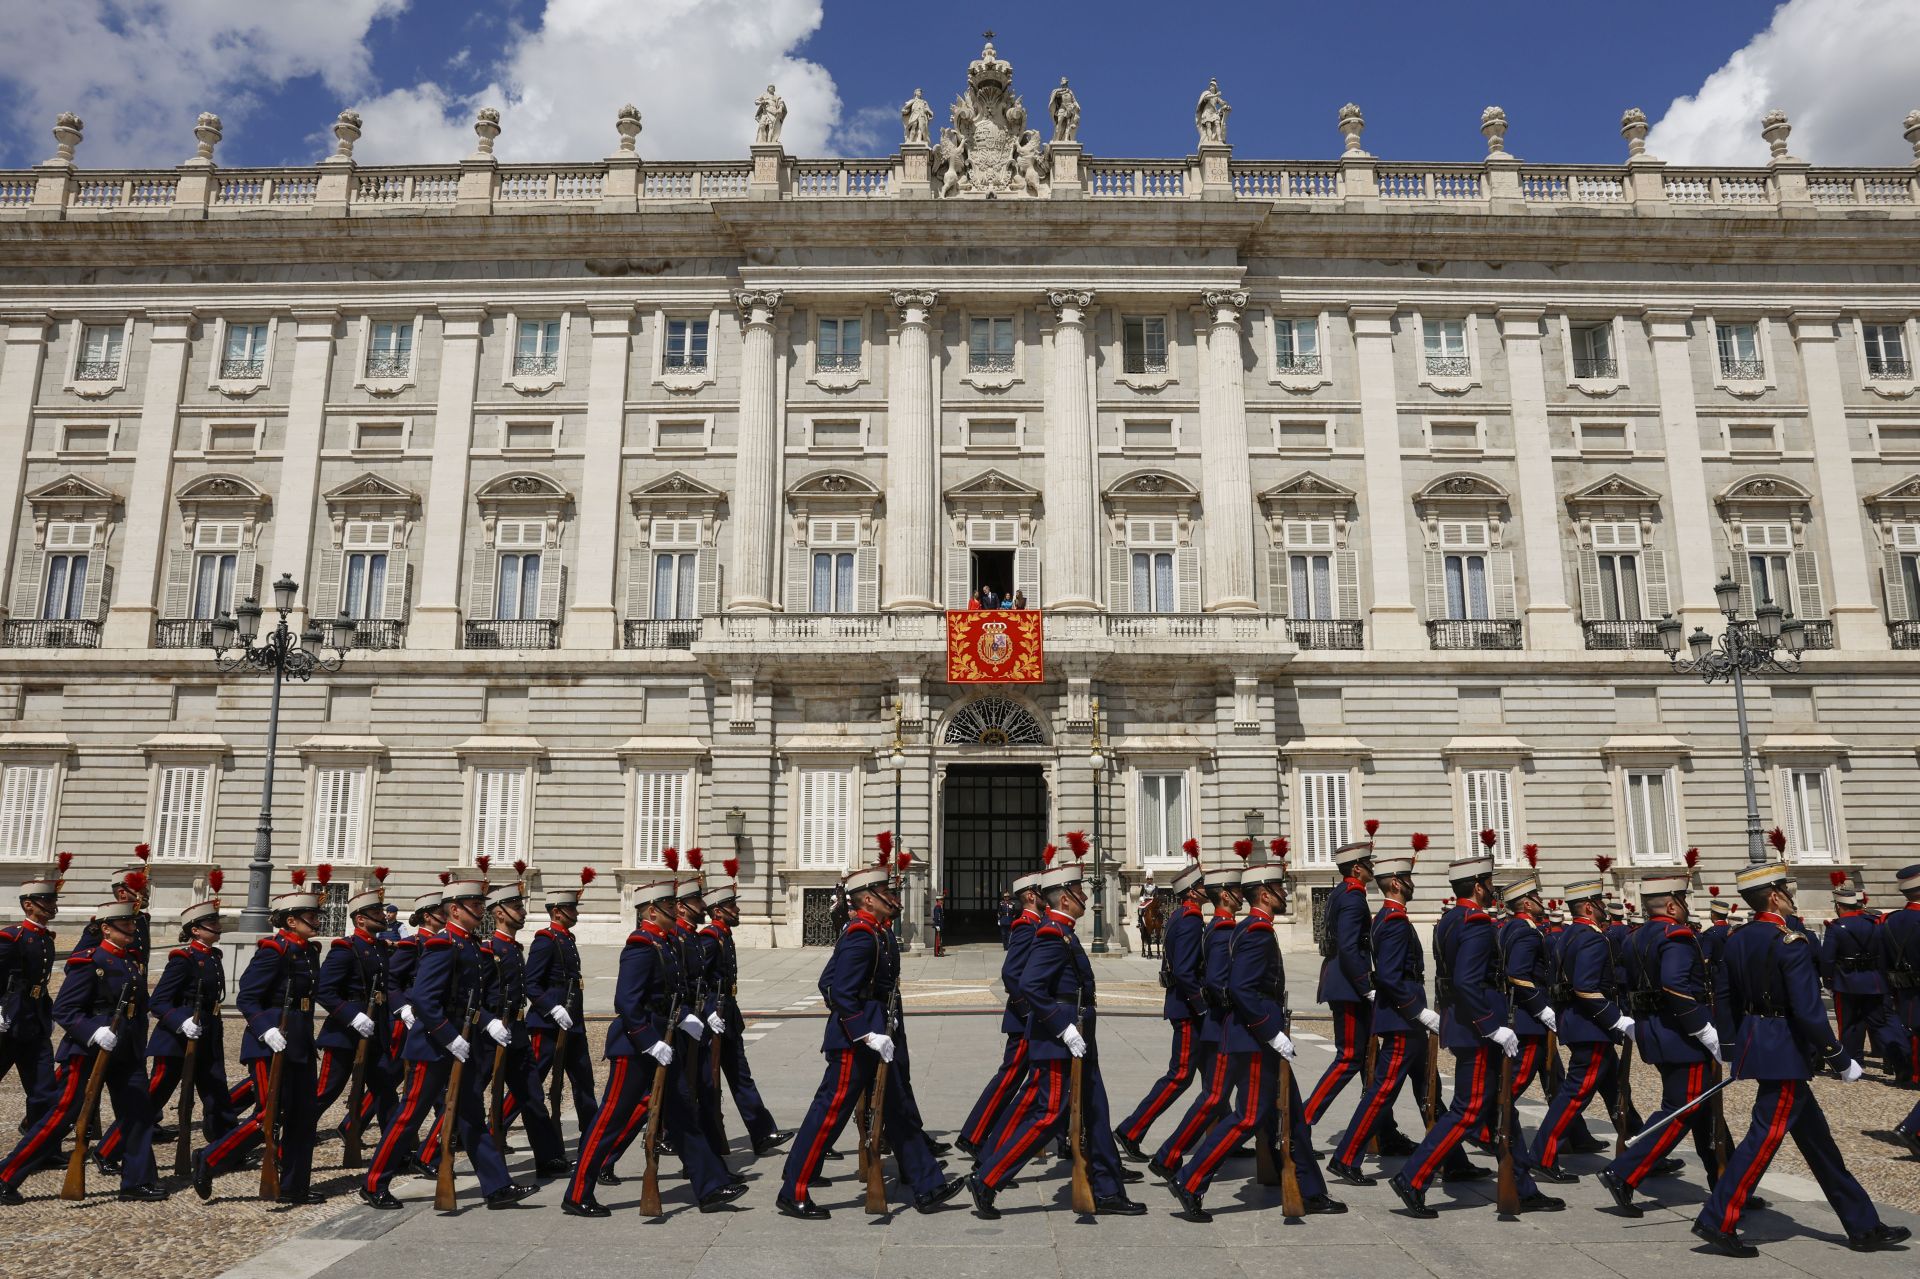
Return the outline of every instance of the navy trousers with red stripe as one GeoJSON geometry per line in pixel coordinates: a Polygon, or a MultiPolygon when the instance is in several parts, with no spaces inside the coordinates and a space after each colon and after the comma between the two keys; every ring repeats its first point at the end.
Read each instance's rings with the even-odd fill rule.
{"type": "Polygon", "coordinates": [[[1008,1034],[1001,1062],[992,1075],[962,1127],[960,1137],[971,1146],[983,1150],[999,1121],[1022,1090],[1026,1074],[1028,1042],[1023,1035],[1008,1034]]]}
{"type": "Polygon", "coordinates": [[[23,1090],[26,1102],[25,1111],[29,1124],[56,1100],[60,1084],[59,1073],[55,1070],[50,1040],[43,1036],[15,1038],[11,1032],[0,1034],[0,1081],[10,1069],[15,1072],[23,1090]]]}
{"type": "MultiPolygon", "coordinates": [[[[574,1203],[586,1203],[601,1171],[612,1166],[631,1142],[644,1130],[654,1098],[650,1095],[657,1068],[652,1056],[613,1057],[607,1084],[592,1127],[583,1136],[579,1158],[566,1195],[574,1203]]],[[[724,1161],[715,1157],[698,1120],[698,1102],[682,1073],[688,1060],[679,1050],[685,1037],[674,1036],[675,1060],[666,1070],[666,1096],[660,1126],[672,1142],[696,1198],[703,1199],[725,1186],[730,1176],[724,1161]]]]}
{"type": "Polygon", "coordinates": [[[1333,1001],[1330,1005],[1333,1015],[1335,1055],[1332,1063],[1323,1075],[1306,1102],[1305,1115],[1308,1125],[1316,1124],[1334,1099],[1361,1070],[1367,1042],[1371,1036],[1372,1004],[1368,1002],[1333,1001]]]}
{"type": "MultiPolygon", "coordinates": [[[[445,1098],[452,1061],[451,1057],[432,1062],[414,1062],[391,1124],[383,1129],[381,1143],[368,1170],[366,1189],[375,1196],[387,1190],[393,1178],[404,1171],[415,1148],[419,1127],[431,1107],[445,1098]]],[[[453,1101],[460,1147],[478,1174],[481,1191],[488,1195],[507,1186],[511,1180],[499,1151],[488,1132],[481,1072],[470,1062],[462,1074],[460,1096],[453,1101]]]]}
{"type": "MultiPolygon", "coordinates": [[[[742,1119],[751,1142],[757,1144],[766,1141],[777,1130],[777,1124],[764,1102],[753,1077],[740,1027],[729,1024],[727,1032],[712,1039],[710,1051],[718,1053],[720,1070],[742,1119]]],[[[721,1100],[718,1088],[714,1089],[710,1101],[717,1131],[721,1100]]]]}
{"type": "MultiPolygon", "coordinates": [[[[149,1082],[144,1060],[132,1049],[124,1049],[110,1055],[103,1084],[122,1134],[119,1146],[122,1160],[121,1187],[128,1188],[157,1182],[157,1170],[152,1148],[154,1109],[149,1096],[149,1082]]],[[[73,1077],[63,1084],[52,1108],[16,1148],[5,1164],[0,1164],[0,1182],[16,1186],[45,1151],[56,1147],[60,1138],[74,1122],[76,1105],[95,1056],[91,1051],[71,1058],[67,1066],[73,1077]]]]}
{"type": "MultiPolygon", "coordinates": [[[[565,1073],[566,1089],[570,1091],[580,1133],[584,1135],[592,1128],[599,1106],[589,1045],[584,1033],[577,1029],[568,1033],[560,1066],[565,1073]]],[[[555,1065],[555,1046],[558,1032],[548,1030],[531,1030],[531,1059],[535,1084],[544,1091],[555,1065]]],[[[510,1098],[506,1104],[509,1114],[514,1103],[510,1098]]],[[[555,1113],[552,1117],[558,1124],[560,1116],[555,1113]]]]}
{"type": "Polygon", "coordinates": [[[1584,1130],[1584,1110],[1597,1094],[1611,1095],[1619,1061],[1611,1043],[1583,1042],[1569,1045],[1569,1059],[1560,1085],[1550,1100],[1547,1113],[1532,1145],[1532,1158],[1537,1166],[1558,1167],[1561,1143],[1584,1130]]]}
{"type": "MultiPolygon", "coordinates": [[[[1489,1045],[1472,1049],[1454,1049],[1455,1059],[1454,1093],[1448,1109],[1409,1158],[1398,1175],[1416,1190],[1424,1190],[1468,1135],[1479,1131],[1496,1105],[1511,1100],[1500,1098],[1501,1052],[1496,1046],[1489,1045]]],[[[1534,1194],[1538,1189],[1530,1174],[1531,1159],[1519,1135],[1517,1117],[1513,1122],[1516,1177],[1522,1197],[1534,1194]]]]}
{"type": "Polygon", "coordinates": [[[1695,1148],[1711,1177],[1718,1169],[1712,1148],[1713,1128],[1711,1107],[1703,1104],[1674,1122],[1667,1117],[1697,1096],[1714,1082],[1714,1072],[1706,1061],[1689,1064],[1656,1064],[1662,1079],[1662,1105],[1647,1121],[1648,1126],[1662,1131],[1627,1150],[1609,1164],[1607,1169],[1629,1186],[1637,1187],[1650,1175],[1654,1166],[1667,1156],[1685,1133],[1692,1132],[1695,1148]]]}
{"type": "MultiPolygon", "coordinates": [[[[1277,1136],[1278,1122],[1277,1107],[1281,1057],[1277,1051],[1264,1046],[1259,1052],[1223,1054],[1234,1093],[1233,1103],[1196,1148],[1193,1161],[1183,1172],[1181,1184],[1190,1194],[1203,1197],[1224,1159],[1250,1137],[1262,1131],[1277,1136]]],[[[1291,1154],[1302,1195],[1308,1198],[1326,1194],[1326,1184],[1311,1153],[1309,1125],[1305,1117],[1297,1082],[1289,1076],[1289,1112],[1291,1116],[1291,1154]]]]}
{"type": "MultiPolygon", "coordinates": [[[[398,1081],[397,1063],[387,1053],[369,1052],[360,1107],[361,1132],[367,1131],[367,1125],[377,1118],[383,1126],[392,1118],[398,1081]]],[[[322,1051],[316,1086],[316,1115],[323,1117],[351,1082],[354,1052],[330,1048],[322,1051]]]]}
{"type": "Polygon", "coordinates": [[[16,1187],[47,1152],[55,1149],[74,1121],[90,1057],[83,1054],[71,1058],[56,1071],[57,1083],[52,1103],[36,1119],[0,1166],[0,1185],[16,1187]]]}
{"type": "Polygon", "coordinates": [[[1196,1046],[1196,1072],[1202,1083],[1201,1089],[1174,1131],[1154,1155],[1153,1162],[1169,1168],[1179,1168],[1185,1155],[1226,1112],[1229,1092],[1228,1064],[1226,1055],[1219,1052],[1217,1042],[1198,1039],[1196,1046]]]}
{"type": "Polygon", "coordinates": [[[1750,1128],[1734,1150],[1726,1168],[1700,1212],[1696,1222],[1716,1231],[1733,1232],[1744,1208],[1785,1137],[1790,1134],[1848,1235],[1862,1235],[1881,1223],[1870,1197],[1847,1169],[1808,1080],[1760,1080],[1756,1091],[1750,1128]]]}
{"type": "Polygon", "coordinates": [[[1168,1069],[1153,1085],[1139,1105],[1121,1124],[1119,1133],[1137,1144],[1142,1141],[1153,1123],[1198,1075],[1198,1056],[1196,1049],[1199,1027],[1198,1019],[1187,1018],[1172,1021],[1173,1034],[1168,1069]]]}
{"type": "MultiPolygon", "coordinates": [[[[502,1145],[516,1118],[524,1120],[530,1147],[537,1163],[551,1163],[565,1159],[565,1149],[557,1123],[548,1112],[545,1095],[539,1091],[532,1069],[530,1042],[506,1049],[500,1061],[505,1081],[502,1103],[502,1145]]],[[[484,1087],[490,1096],[493,1053],[485,1055],[484,1087]]]]}
{"type": "MultiPolygon", "coordinates": [[[[226,1075],[221,1043],[215,1040],[195,1053],[195,1091],[202,1134],[207,1142],[213,1142],[239,1124],[239,1116],[226,1075]]],[[[156,1124],[180,1084],[185,1058],[161,1056],[149,1060],[149,1104],[156,1124]]],[[[117,1157],[124,1142],[124,1128],[116,1111],[116,1120],[96,1148],[96,1154],[104,1159],[117,1157]]]]}
{"type": "MultiPolygon", "coordinates": [[[[1071,1062],[1066,1059],[1050,1059],[1032,1063],[1020,1105],[1021,1121],[1009,1127],[1002,1139],[982,1157],[977,1175],[984,1184],[997,1192],[1053,1136],[1065,1137],[1071,1114],[1071,1062]]],[[[1095,1195],[1103,1199],[1123,1195],[1119,1157],[1110,1126],[1108,1102],[1096,1053],[1090,1048],[1082,1067],[1083,1107],[1082,1129],[1087,1142],[1089,1172],[1095,1195]]]]}
{"type": "MultiPolygon", "coordinates": [[[[876,1052],[863,1046],[856,1049],[825,1050],[826,1066],[820,1086],[795,1137],[784,1166],[781,1195],[796,1204],[807,1198],[825,1154],[845,1126],[861,1096],[870,1089],[880,1060],[876,1052]]],[[[887,1142],[898,1157],[902,1176],[914,1196],[929,1194],[944,1184],[942,1172],[923,1131],[912,1123],[906,1100],[906,1085],[891,1068],[882,1107],[887,1142]]]]}
{"type": "Polygon", "coordinates": [[[1349,1128],[1336,1147],[1335,1158],[1342,1163],[1355,1167],[1376,1131],[1382,1133],[1397,1132],[1392,1110],[1407,1079],[1425,1081],[1428,1048],[1426,1036],[1421,1033],[1387,1032],[1380,1035],[1372,1083],[1366,1087],[1349,1128]]]}
{"type": "MultiPolygon", "coordinates": [[[[283,1197],[299,1197],[309,1190],[319,1110],[315,1104],[316,1064],[310,1059],[285,1061],[275,1118],[278,1129],[280,1190],[283,1197]]],[[[217,1139],[196,1157],[216,1176],[262,1141],[263,1106],[256,1106],[253,1114],[217,1139]]],[[[264,1057],[248,1063],[257,1095],[265,1103],[272,1060],[264,1057]]]]}

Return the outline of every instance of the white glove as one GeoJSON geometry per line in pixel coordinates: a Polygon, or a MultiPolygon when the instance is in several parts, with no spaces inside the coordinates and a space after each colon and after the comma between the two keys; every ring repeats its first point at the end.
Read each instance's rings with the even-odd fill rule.
{"type": "Polygon", "coordinates": [[[1374,990],[1370,989],[1362,993],[1367,1002],[1371,1003],[1375,1001],[1376,993],[1374,990]]]}
{"type": "Polygon", "coordinates": [[[655,1060],[660,1066],[670,1066],[673,1059],[673,1051],[666,1041],[660,1040],[647,1050],[647,1054],[655,1060]]]}
{"type": "Polygon", "coordinates": [[[400,1006],[398,1010],[398,1016],[409,1030],[414,1028],[416,1020],[414,1012],[410,1004],[400,1006]]]}
{"type": "Polygon", "coordinates": [[[1846,1083],[1854,1082],[1862,1078],[1864,1072],[1861,1063],[1857,1060],[1849,1060],[1840,1075],[1841,1082],[1846,1083]]]}
{"type": "Polygon", "coordinates": [[[1073,1057],[1079,1058],[1084,1056],[1086,1049],[1086,1041],[1077,1027],[1070,1025],[1062,1031],[1061,1040],[1073,1057]]]}
{"type": "Polygon", "coordinates": [[[1416,1018],[1429,1033],[1438,1033],[1441,1026],[1441,1019],[1439,1014],[1432,1009],[1422,1009],[1416,1018]]]}
{"type": "Polygon", "coordinates": [[[1613,1026],[1614,1031],[1625,1036],[1631,1036],[1636,1023],[1633,1019],[1623,1014],[1613,1026]]]}
{"type": "Polygon", "coordinates": [[[701,1041],[706,1033],[706,1026],[697,1015],[689,1013],[684,1015],[679,1024],[681,1029],[691,1036],[697,1042],[701,1041]]]}
{"type": "Polygon", "coordinates": [[[196,1018],[190,1016],[181,1022],[180,1034],[189,1040],[196,1040],[201,1037],[202,1027],[196,1018]]]}
{"type": "Polygon", "coordinates": [[[288,1045],[284,1034],[276,1027],[270,1027],[260,1035],[261,1042],[265,1044],[273,1053],[280,1053],[285,1051],[288,1045]]]}
{"type": "Polygon", "coordinates": [[[4,1033],[9,1026],[9,1022],[3,1010],[0,1010],[0,1033],[4,1033]]]}
{"type": "Polygon", "coordinates": [[[1503,1026],[1496,1029],[1488,1038],[1501,1049],[1507,1058],[1517,1057],[1519,1049],[1519,1042],[1517,1034],[1509,1027],[1503,1026]]]}
{"type": "Polygon", "coordinates": [[[726,1032],[726,1024],[716,1011],[708,1015],[706,1022],[712,1032],[717,1036],[723,1036],[726,1032]]]}
{"type": "Polygon", "coordinates": [[[486,1025],[486,1030],[496,1043],[502,1046],[510,1045],[512,1036],[510,1031],[502,1020],[494,1018],[486,1025]]]}
{"type": "Polygon", "coordinates": [[[549,1010],[549,1017],[560,1029],[572,1031],[574,1024],[569,1012],[562,1006],[557,1005],[549,1010]]]}
{"type": "Polygon", "coordinates": [[[1692,1036],[1717,1060],[1725,1061],[1722,1045],[1716,1028],[1709,1022],[1692,1036]]]}
{"type": "Polygon", "coordinates": [[[880,1056],[883,1062],[891,1063],[894,1055],[894,1043],[890,1037],[880,1034],[866,1034],[861,1037],[863,1042],[880,1056]]]}
{"type": "Polygon", "coordinates": [[[1291,1061],[1295,1059],[1296,1053],[1295,1047],[1289,1036],[1282,1032],[1275,1035],[1270,1044],[1284,1059],[1291,1061]]]}
{"type": "Polygon", "coordinates": [[[117,1045],[118,1037],[109,1027],[101,1027],[90,1037],[89,1044],[94,1047],[99,1048],[111,1053],[117,1045]]]}
{"type": "Polygon", "coordinates": [[[363,1038],[371,1038],[375,1033],[376,1025],[368,1015],[363,1012],[355,1015],[351,1021],[351,1027],[363,1038]]]}
{"type": "Polygon", "coordinates": [[[1553,1009],[1549,1007],[1543,1007],[1536,1017],[1549,1032],[1557,1033],[1557,1017],[1553,1009]]]}
{"type": "Polygon", "coordinates": [[[456,1035],[454,1039],[447,1045],[447,1052],[459,1061],[464,1063],[469,1059],[470,1051],[470,1046],[464,1037],[456,1035]]]}

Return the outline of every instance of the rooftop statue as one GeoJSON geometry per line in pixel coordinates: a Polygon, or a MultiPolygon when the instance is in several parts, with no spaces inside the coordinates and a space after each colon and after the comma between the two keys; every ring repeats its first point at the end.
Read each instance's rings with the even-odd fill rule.
{"type": "MultiPolygon", "coordinates": [[[[1038,131],[1027,128],[1027,109],[1011,87],[1012,65],[998,57],[990,39],[980,56],[969,65],[967,91],[951,106],[951,128],[944,130],[935,151],[932,174],[936,193],[943,196],[964,195],[1044,194],[1049,170],[1046,145],[1038,131]]],[[[1078,107],[1072,109],[1077,124],[1078,107]]]]}

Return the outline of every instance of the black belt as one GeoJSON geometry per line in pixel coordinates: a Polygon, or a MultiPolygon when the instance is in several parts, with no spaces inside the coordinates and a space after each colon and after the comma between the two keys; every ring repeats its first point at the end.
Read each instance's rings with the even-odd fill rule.
{"type": "Polygon", "coordinates": [[[1876,969],[1870,957],[1863,955],[1851,955],[1842,957],[1837,960],[1836,966],[1840,972],[1852,973],[1871,972],[1876,969]]]}
{"type": "Polygon", "coordinates": [[[1626,996],[1629,1013],[1638,1018],[1652,1017],[1661,1011],[1661,1001],[1658,993],[1635,990],[1626,996]]]}

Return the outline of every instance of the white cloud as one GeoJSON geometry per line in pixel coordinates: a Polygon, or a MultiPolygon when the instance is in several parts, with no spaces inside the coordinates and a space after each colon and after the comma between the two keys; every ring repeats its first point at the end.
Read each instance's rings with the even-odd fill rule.
{"type": "Polygon", "coordinates": [[[433,81],[393,89],[357,103],[366,127],[355,157],[371,162],[451,161],[473,151],[472,115],[482,105],[501,108],[503,132],[494,149],[503,160],[584,160],[605,156],[617,146],[615,114],[628,101],[638,106],[645,120],[638,151],[649,159],[744,157],[752,137],[753,100],[772,82],[789,106],[782,142],[792,155],[821,155],[839,120],[842,105],[827,70],[792,53],[819,26],[823,14],[819,0],[548,0],[537,31],[519,32],[496,66],[493,82],[477,93],[455,95],[433,81]]]}
{"type": "Polygon", "coordinates": [[[16,125],[0,148],[0,163],[35,163],[54,151],[49,130],[57,113],[74,110],[87,124],[79,162],[88,167],[170,165],[193,154],[193,120],[203,110],[221,114],[229,141],[243,133],[257,94],[313,75],[342,97],[366,91],[371,73],[366,39],[371,23],[404,10],[407,0],[329,0],[325,3],[264,4],[257,0],[63,0],[52,5],[13,6],[0,47],[0,77],[11,93],[16,125]]]}
{"type": "Polygon", "coordinates": [[[1792,0],[1776,9],[1771,24],[1707,78],[1695,94],[1676,98],[1649,134],[1648,152],[1675,164],[1748,165],[1766,162],[1769,152],[1759,133],[1761,117],[1773,107],[1786,111],[1793,127],[1790,153],[1820,165],[1905,164],[1913,155],[1901,136],[1901,118],[1920,104],[1920,86],[1914,77],[1914,51],[1920,48],[1920,7],[1909,0],[1792,0]]]}

